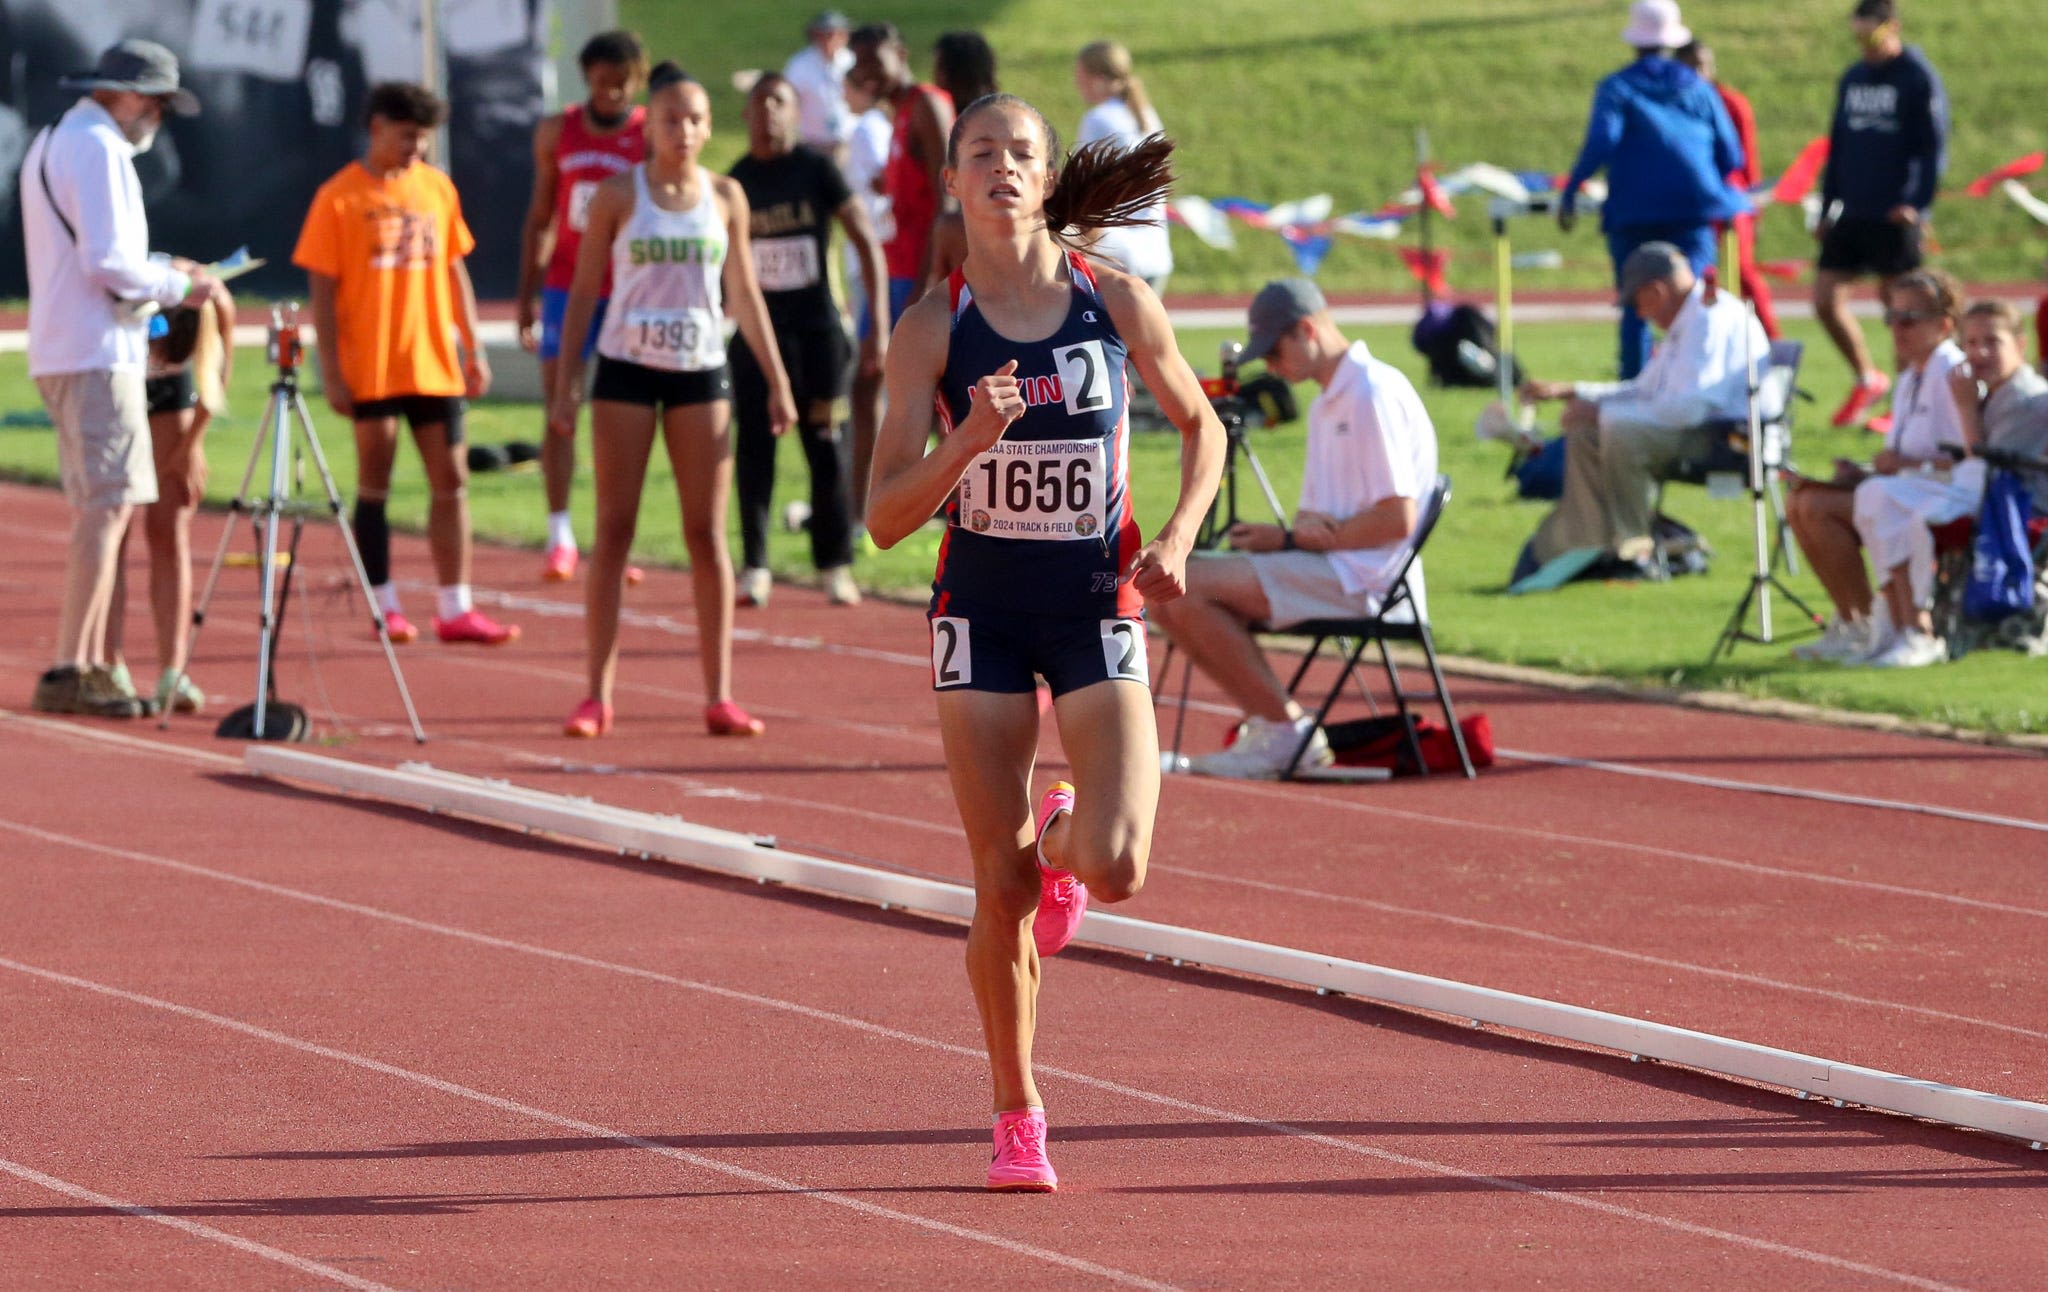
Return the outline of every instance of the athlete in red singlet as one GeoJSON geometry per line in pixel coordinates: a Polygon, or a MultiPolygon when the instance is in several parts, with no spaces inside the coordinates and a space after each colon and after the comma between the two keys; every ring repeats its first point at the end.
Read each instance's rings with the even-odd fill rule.
{"type": "MultiPolygon", "coordinates": [[[[534,187],[523,231],[518,301],[518,328],[521,347],[539,354],[544,406],[552,405],[563,318],[591,198],[604,180],[633,169],[644,157],[644,108],[633,104],[646,82],[647,60],[638,38],[630,31],[610,31],[591,38],[578,55],[589,99],[537,124],[534,137],[534,187]],[[540,308],[536,335],[536,278],[540,308]]],[[[552,582],[573,578],[580,557],[568,510],[575,465],[574,429],[567,435],[543,434],[541,457],[549,517],[544,577],[552,582]]],[[[586,361],[598,329],[594,323],[583,350],[586,361]]]]}
{"type": "Polygon", "coordinates": [[[891,201],[895,232],[884,248],[890,282],[890,322],[891,327],[926,279],[932,222],[939,213],[946,139],[954,118],[954,105],[943,89],[917,81],[909,66],[906,47],[900,33],[889,23],[875,23],[858,29],[849,40],[856,62],[850,75],[876,88],[880,96],[894,106],[895,124],[889,156],[877,186],[891,201]]]}

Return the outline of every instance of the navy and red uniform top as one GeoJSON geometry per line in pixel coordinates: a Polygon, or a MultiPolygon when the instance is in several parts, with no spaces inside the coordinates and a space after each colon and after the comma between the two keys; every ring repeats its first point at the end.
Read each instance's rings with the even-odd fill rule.
{"type": "Polygon", "coordinates": [[[960,270],[949,277],[952,319],[948,356],[935,399],[946,432],[969,416],[975,384],[1013,359],[1026,408],[992,449],[971,464],[946,506],[947,529],[939,553],[932,604],[933,615],[962,614],[974,606],[1043,615],[1100,619],[1138,616],[1144,600],[1123,576],[1142,544],[1128,500],[1128,353],[1083,256],[1067,253],[1072,292],[1066,318],[1051,338],[1020,343],[999,335],[982,315],[960,270]]]}

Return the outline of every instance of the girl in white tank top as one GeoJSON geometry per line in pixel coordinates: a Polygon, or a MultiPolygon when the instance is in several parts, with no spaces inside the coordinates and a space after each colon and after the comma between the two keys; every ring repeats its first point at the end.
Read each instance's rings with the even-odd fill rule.
{"type": "Polygon", "coordinates": [[[708,371],[722,367],[726,361],[722,322],[721,276],[728,249],[726,231],[714,196],[712,173],[700,166],[695,168],[698,202],[688,210],[672,211],[658,205],[648,190],[645,163],[632,171],[636,199],[631,214],[616,236],[611,247],[613,291],[597,347],[599,355],[664,371],[708,371]]]}
{"type": "Polygon", "coordinates": [[[731,684],[733,577],[726,545],[726,505],[731,488],[730,389],[722,324],[727,309],[769,382],[770,425],[777,434],[795,424],[796,409],[749,251],[747,200],[738,183],[697,164],[711,131],[710,101],[702,86],[669,62],[652,72],[646,121],[647,161],[603,182],[593,197],[563,323],[563,342],[549,422],[550,436],[573,436],[584,393],[582,350],[607,274],[611,280],[609,306],[595,349],[601,356],[590,399],[597,538],[587,567],[585,628],[588,690],[562,727],[568,735],[597,738],[611,729],[622,585],[654,442],[662,441],[673,467],[698,625],[707,729],[714,735],[757,736],[764,727],[734,701],[731,684]],[[684,209],[668,209],[657,202],[662,195],[684,209]]]}

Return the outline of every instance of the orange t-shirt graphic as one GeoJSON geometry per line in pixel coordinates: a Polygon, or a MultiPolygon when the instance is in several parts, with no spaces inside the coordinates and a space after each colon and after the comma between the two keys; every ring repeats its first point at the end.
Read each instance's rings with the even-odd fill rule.
{"type": "Polygon", "coordinates": [[[466,390],[456,349],[456,306],[449,265],[473,251],[475,241],[462,216],[458,195],[446,173],[417,162],[395,177],[382,180],[354,161],[317,190],[292,258],[296,266],[334,278],[341,372],[355,401],[373,401],[404,395],[459,396],[466,390]]]}

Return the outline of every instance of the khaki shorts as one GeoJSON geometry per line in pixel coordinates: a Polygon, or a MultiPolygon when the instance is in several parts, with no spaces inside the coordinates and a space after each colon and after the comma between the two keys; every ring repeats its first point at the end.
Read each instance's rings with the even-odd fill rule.
{"type": "Polygon", "coordinates": [[[1313,619],[1357,619],[1377,614],[1381,599],[1368,592],[1346,593],[1334,564],[1324,552],[1292,551],[1239,554],[1250,563],[1270,606],[1268,625],[1277,628],[1313,619]]]}
{"type": "Polygon", "coordinates": [[[91,370],[36,377],[37,388],[51,415],[57,433],[60,476],[66,498],[76,510],[154,503],[158,492],[148,420],[145,374],[139,370],[91,370]]]}

